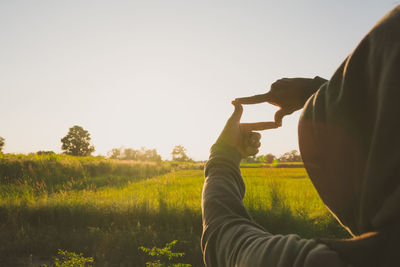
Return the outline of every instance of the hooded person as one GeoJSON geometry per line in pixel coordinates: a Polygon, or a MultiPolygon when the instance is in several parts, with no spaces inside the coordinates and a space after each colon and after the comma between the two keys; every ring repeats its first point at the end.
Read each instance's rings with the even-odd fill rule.
{"type": "Polygon", "coordinates": [[[272,266],[276,267],[303,266],[400,266],[400,243],[400,134],[400,17],[400,5],[378,22],[337,70],[329,81],[317,77],[313,79],[300,78],[282,79],[272,84],[270,92],[252,97],[239,98],[235,100],[235,112],[228,121],[218,140],[211,149],[211,154],[205,169],[205,181],[202,197],[203,224],[202,249],[206,266],[272,266]],[[239,165],[240,159],[258,152],[260,136],[252,131],[274,128],[281,125],[282,117],[302,108],[303,112],[299,123],[299,146],[306,169],[321,198],[329,209],[354,237],[346,240],[313,239],[307,240],[294,235],[272,235],[251,219],[243,204],[245,186],[240,173],[239,165]],[[282,108],[275,114],[275,123],[240,124],[241,104],[252,104],[268,102],[282,108]]]}

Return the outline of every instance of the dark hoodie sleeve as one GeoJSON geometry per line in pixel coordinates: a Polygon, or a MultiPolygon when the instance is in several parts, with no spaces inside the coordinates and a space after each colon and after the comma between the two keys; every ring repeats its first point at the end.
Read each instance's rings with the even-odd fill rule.
{"type": "Polygon", "coordinates": [[[304,163],[310,178],[323,201],[341,222],[355,235],[376,231],[397,224],[400,220],[400,180],[398,174],[400,170],[400,122],[399,118],[400,80],[400,4],[378,22],[344,61],[327,83],[323,84],[314,95],[312,95],[304,107],[299,123],[299,146],[304,163]]]}
{"type": "Polygon", "coordinates": [[[251,219],[242,201],[245,193],[245,185],[239,169],[240,155],[237,150],[224,144],[217,144],[212,147],[210,158],[205,167],[205,182],[202,195],[203,228],[202,243],[202,250],[206,266],[273,266],[277,267],[302,266],[323,266],[327,267],[334,266],[346,266],[338,258],[336,253],[329,249],[325,245],[319,244],[314,240],[301,239],[296,235],[273,235],[265,230],[251,219]]]}
{"type": "Polygon", "coordinates": [[[305,91],[304,102],[305,104],[310,97],[311,96],[324,84],[328,82],[329,81],[321,77],[317,76],[315,76],[315,77],[312,81],[310,87],[305,91]]]}

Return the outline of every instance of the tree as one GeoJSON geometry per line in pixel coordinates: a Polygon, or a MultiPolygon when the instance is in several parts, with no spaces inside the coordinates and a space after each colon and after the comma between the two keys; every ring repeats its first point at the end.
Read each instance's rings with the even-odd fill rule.
{"type": "Polygon", "coordinates": [[[301,162],[302,160],[300,155],[298,151],[297,150],[293,150],[289,152],[287,152],[280,157],[279,160],[281,162],[301,162]]]}
{"type": "Polygon", "coordinates": [[[269,154],[257,156],[257,160],[258,162],[267,163],[273,163],[273,162],[276,158],[273,154],[269,153],[269,154]]]}
{"type": "Polygon", "coordinates": [[[121,152],[122,148],[113,148],[112,150],[108,152],[109,157],[112,159],[120,159],[121,155],[121,152]]]}
{"type": "Polygon", "coordinates": [[[270,154],[265,155],[265,162],[269,163],[273,163],[273,162],[276,158],[273,154],[269,153],[270,154]]]}
{"type": "Polygon", "coordinates": [[[257,156],[249,156],[245,158],[242,161],[242,163],[259,163],[260,161],[260,156],[256,157],[257,156]]]}
{"type": "Polygon", "coordinates": [[[44,151],[42,150],[35,153],[38,155],[52,155],[56,153],[53,151],[44,151]]]}
{"type": "Polygon", "coordinates": [[[149,150],[144,150],[144,157],[146,161],[151,161],[160,162],[161,160],[161,156],[157,153],[156,149],[147,149],[149,150]]]}
{"type": "Polygon", "coordinates": [[[68,133],[65,137],[61,139],[62,144],[62,148],[65,154],[76,156],[90,156],[95,150],[94,146],[90,144],[91,138],[89,132],[85,130],[80,126],[75,125],[69,129],[68,133]]]}
{"type": "Polygon", "coordinates": [[[123,147],[119,148],[114,148],[110,151],[108,153],[109,157],[113,159],[129,160],[146,161],[150,161],[159,162],[162,160],[161,156],[157,153],[156,149],[146,149],[145,147],[141,147],[141,149],[137,150],[130,148],[123,149],[123,147]]]}
{"type": "Polygon", "coordinates": [[[5,138],[1,137],[0,138],[0,153],[2,153],[2,150],[5,144],[5,138]]]}
{"type": "Polygon", "coordinates": [[[138,151],[131,148],[128,148],[124,150],[122,159],[131,160],[138,160],[138,151]]]}
{"type": "Polygon", "coordinates": [[[185,149],[182,145],[178,145],[174,147],[172,153],[171,151],[172,159],[175,161],[179,161],[183,162],[186,161],[190,161],[191,159],[187,156],[186,151],[186,147],[185,149]]]}

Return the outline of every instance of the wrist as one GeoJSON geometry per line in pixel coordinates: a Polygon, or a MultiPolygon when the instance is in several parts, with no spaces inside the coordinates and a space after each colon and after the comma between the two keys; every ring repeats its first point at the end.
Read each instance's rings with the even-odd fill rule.
{"type": "Polygon", "coordinates": [[[240,152],[237,148],[222,141],[218,141],[211,147],[210,152],[210,160],[216,158],[225,159],[232,162],[233,163],[239,165],[242,158],[242,156],[240,152]]]}
{"type": "Polygon", "coordinates": [[[313,95],[323,84],[327,82],[327,80],[318,76],[315,76],[310,83],[310,85],[304,90],[303,101],[304,99],[303,104],[313,95]]]}

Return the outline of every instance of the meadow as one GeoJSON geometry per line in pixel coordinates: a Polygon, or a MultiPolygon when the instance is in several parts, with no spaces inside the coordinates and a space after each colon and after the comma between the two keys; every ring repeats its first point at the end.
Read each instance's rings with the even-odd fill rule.
{"type": "MultiPolygon", "coordinates": [[[[76,158],[67,156],[3,155],[0,160],[0,239],[4,241],[0,245],[0,266],[33,266],[48,263],[52,256],[56,255],[58,249],[82,253],[95,259],[95,266],[144,266],[149,259],[139,248],[140,246],[151,247],[156,246],[161,247],[168,242],[178,240],[174,250],[186,253],[180,261],[195,266],[202,266],[202,257],[200,247],[200,237],[202,232],[200,201],[204,175],[198,165],[182,166],[165,162],[151,163],[118,161],[99,158],[76,158]]],[[[272,167],[260,168],[243,166],[242,173],[247,187],[244,202],[253,218],[270,232],[283,234],[296,233],[305,238],[318,237],[347,237],[346,233],[328,212],[319,198],[310,181],[304,168],[299,167],[277,168],[272,167]]]]}

